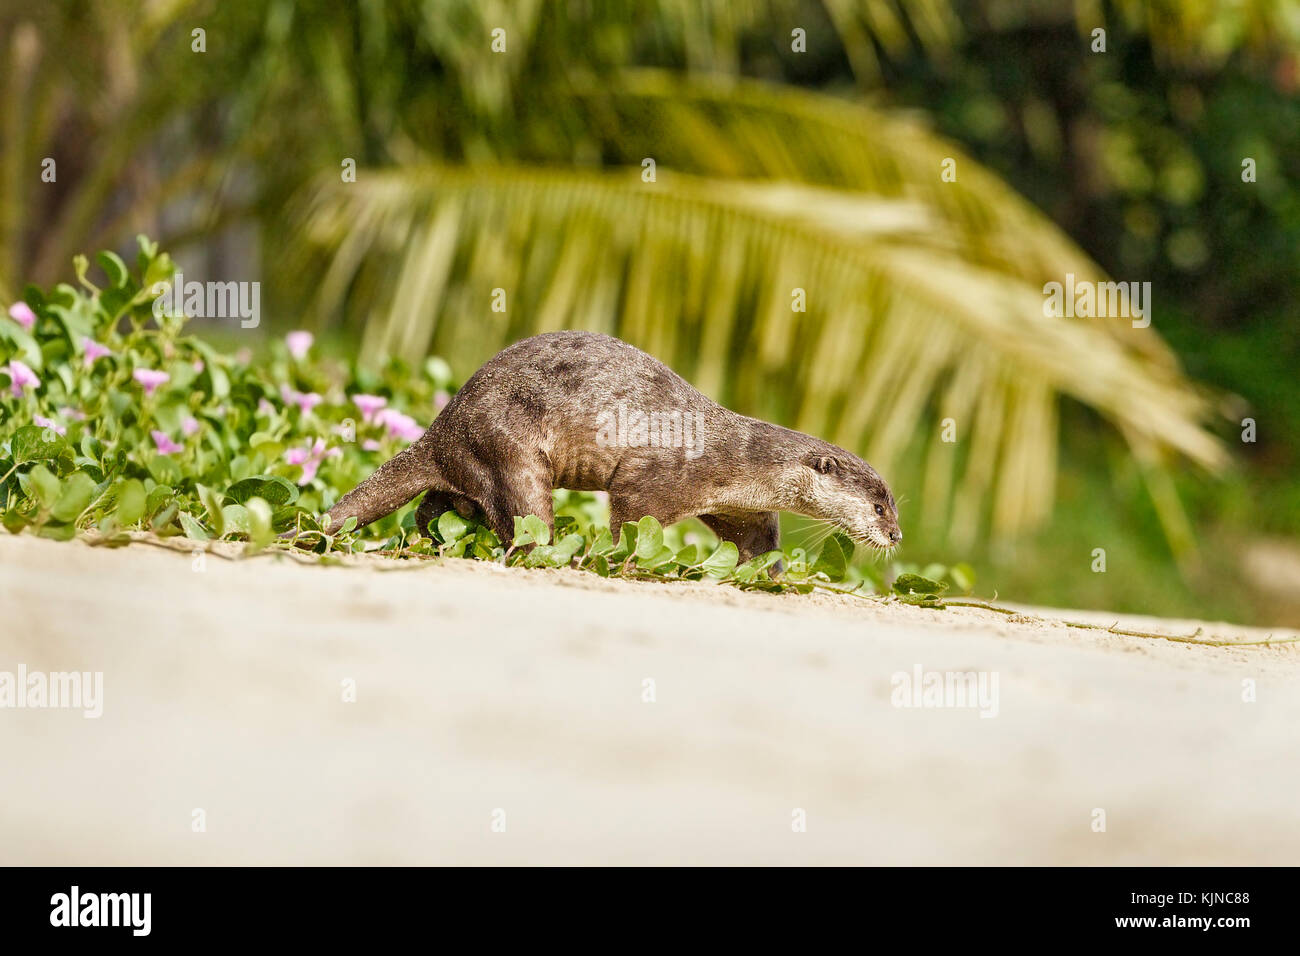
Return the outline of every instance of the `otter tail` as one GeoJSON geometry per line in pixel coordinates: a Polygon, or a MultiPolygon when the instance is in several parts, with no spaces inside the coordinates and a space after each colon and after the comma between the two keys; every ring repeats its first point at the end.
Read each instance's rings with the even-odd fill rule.
{"type": "Polygon", "coordinates": [[[441,486],[440,474],[428,448],[426,434],[381,466],[368,478],[340,499],[328,512],[331,521],[330,528],[335,531],[350,517],[356,517],[358,529],[397,510],[422,492],[435,486],[441,486]]]}

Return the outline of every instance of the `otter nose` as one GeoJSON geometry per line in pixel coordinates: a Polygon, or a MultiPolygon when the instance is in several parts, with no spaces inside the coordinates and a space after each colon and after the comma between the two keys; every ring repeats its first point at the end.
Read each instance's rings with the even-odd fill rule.
{"type": "Polygon", "coordinates": [[[902,538],[901,530],[894,530],[889,533],[889,535],[891,542],[895,543],[899,542],[902,538]]]}

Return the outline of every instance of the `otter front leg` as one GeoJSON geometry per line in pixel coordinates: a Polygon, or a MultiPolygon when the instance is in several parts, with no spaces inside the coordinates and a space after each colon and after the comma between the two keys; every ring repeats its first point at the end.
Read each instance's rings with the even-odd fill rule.
{"type": "Polygon", "coordinates": [[[648,498],[631,496],[627,494],[610,491],[610,510],[609,523],[613,541],[617,545],[620,539],[622,525],[627,521],[634,524],[644,517],[654,517],[664,527],[689,516],[674,512],[667,511],[648,498]]]}
{"type": "MultiPolygon", "coordinates": [[[[779,540],[779,521],[777,512],[756,512],[751,514],[739,515],[702,514],[698,517],[721,539],[736,544],[739,552],[739,560],[743,562],[777,548],[779,540]]],[[[779,565],[774,570],[780,570],[779,565]]]]}

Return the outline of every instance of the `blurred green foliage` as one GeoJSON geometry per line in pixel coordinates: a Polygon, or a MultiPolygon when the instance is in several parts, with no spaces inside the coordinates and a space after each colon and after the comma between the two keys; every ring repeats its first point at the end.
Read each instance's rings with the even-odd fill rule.
{"type": "MultiPolygon", "coordinates": [[[[1111,275],[1151,281],[1156,290],[1154,324],[1193,377],[1243,397],[1260,425],[1257,444],[1236,444],[1233,451],[1276,480],[1286,480],[1300,468],[1300,51],[1284,30],[1263,47],[1231,47],[1218,56],[1171,57],[1122,20],[1108,20],[1107,54],[1089,54],[1074,22],[1046,17],[980,29],[972,16],[962,45],[942,64],[921,56],[904,58],[888,71],[887,89],[896,101],[930,111],[938,128],[957,139],[1044,210],[1111,275]],[[1242,182],[1242,161],[1255,160],[1256,182],[1242,182]]],[[[1264,529],[1300,535],[1300,511],[1291,507],[1259,515],[1264,529]]],[[[1232,35],[1226,28],[1206,29],[1206,40],[1232,35]]]]}

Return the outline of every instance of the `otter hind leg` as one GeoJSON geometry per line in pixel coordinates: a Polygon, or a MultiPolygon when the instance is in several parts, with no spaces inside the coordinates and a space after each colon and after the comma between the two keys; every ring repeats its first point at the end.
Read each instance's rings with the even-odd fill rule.
{"type": "Polygon", "coordinates": [[[473,517],[482,510],[473,500],[463,495],[430,488],[425,494],[416,512],[415,519],[416,528],[422,535],[428,533],[428,525],[447,511],[454,511],[467,520],[473,517]]]}
{"type": "Polygon", "coordinates": [[[553,532],[554,522],[552,487],[548,476],[531,472],[513,474],[507,479],[499,481],[482,503],[483,509],[488,526],[495,532],[505,547],[509,548],[514,538],[514,518],[534,515],[542,519],[553,532]]]}
{"type": "MultiPolygon", "coordinates": [[[[739,560],[743,562],[777,548],[779,541],[779,521],[777,512],[757,512],[750,514],[740,515],[703,514],[698,517],[724,541],[730,541],[738,546],[739,560]]],[[[773,568],[778,573],[781,569],[779,564],[773,568]]]]}

